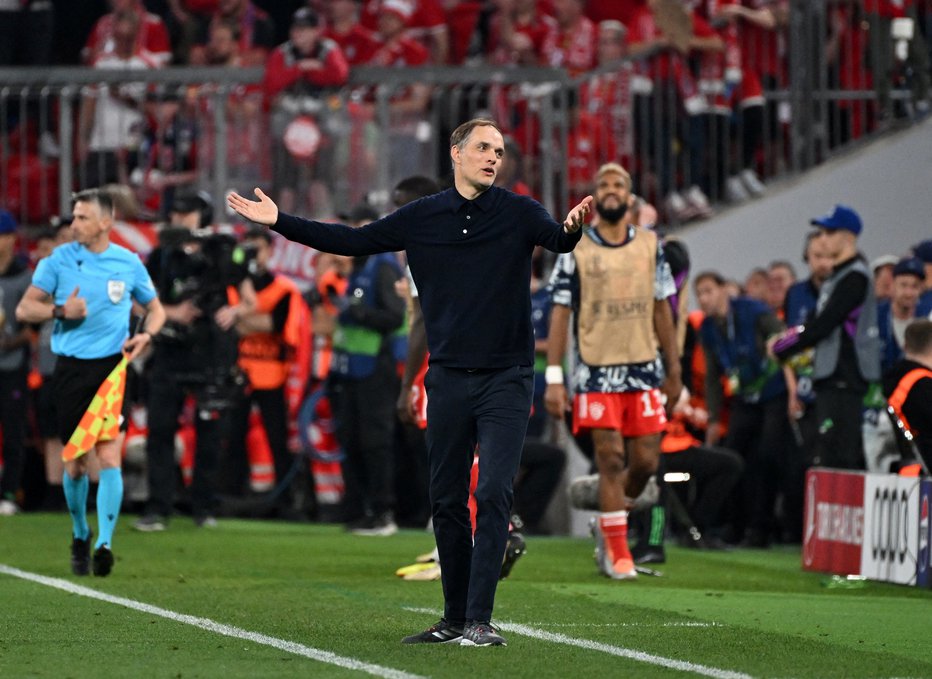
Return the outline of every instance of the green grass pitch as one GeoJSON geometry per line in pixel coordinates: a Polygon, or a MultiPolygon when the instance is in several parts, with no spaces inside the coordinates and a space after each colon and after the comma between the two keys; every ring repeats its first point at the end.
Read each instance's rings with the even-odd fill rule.
{"type": "Polygon", "coordinates": [[[400,637],[427,627],[439,617],[442,601],[440,582],[403,582],[393,572],[433,545],[430,534],[408,530],[388,539],[351,536],[334,526],[221,519],[218,529],[195,529],[189,518],[176,518],[164,534],[139,534],[128,529],[133,517],[123,516],[115,540],[116,567],[109,578],[73,577],[69,568],[70,521],[66,515],[24,514],[0,520],[0,677],[106,678],[115,677],[349,677],[353,676],[487,678],[712,676],[726,678],[932,677],[932,591],[871,582],[856,590],[824,587],[825,575],[802,572],[798,549],[778,548],[767,551],[701,552],[668,546],[662,577],[641,577],[635,582],[613,582],[597,574],[590,540],[570,538],[529,538],[528,552],[498,589],[495,617],[508,641],[507,648],[402,646],[400,637]],[[117,599],[101,600],[10,574],[15,569],[79,586],[117,599]]]}

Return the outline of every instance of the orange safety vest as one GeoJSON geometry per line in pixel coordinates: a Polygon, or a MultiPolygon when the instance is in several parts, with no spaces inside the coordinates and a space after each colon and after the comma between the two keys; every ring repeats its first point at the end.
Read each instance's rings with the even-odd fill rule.
{"type": "MultiPolygon", "coordinates": [[[[287,378],[290,355],[300,342],[300,310],[295,308],[302,301],[296,285],[289,279],[283,276],[275,275],[272,282],[257,293],[256,311],[260,313],[271,313],[285,295],[291,294],[289,312],[282,332],[265,332],[251,333],[242,337],[239,346],[239,365],[246,372],[251,386],[256,389],[265,390],[283,387],[287,378]]],[[[238,303],[238,294],[234,289],[230,295],[233,299],[232,304],[238,303]]]]}
{"type": "Polygon", "coordinates": [[[916,368],[906,373],[900,380],[893,392],[887,400],[888,403],[905,428],[910,434],[915,435],[915,432],[909,424],[902,410],[904,404],[913,385],[919,380],[924,378],[928,378],[932,379],[932,370],[924,368],[916,368]]]}
{"type": "Polygon", "coordinates": [[[660,443],[660,449],[662,453],[675,453],[684,451],[694,446],[701,445],[701,442],[689,433],[681,416],[676,415],[668,421],[665,431],[660,443]]]}
{"type": "MultiPolygon", "coordinates": [[[[328,270],[322,274],[317,284],[317,288],[323,300],[321,307],[324,313],[334,317],[338,315],[339,311],[330,298],[330,292],[328,288],[336,291],[337,295],[344,296],[348,287],[348,279],[333,270],[328,270]]],[[[323,381],[329,374],[333,351],[331,335],[315,335],[314,342],[312,374],[315,379],[323,381]]]]}

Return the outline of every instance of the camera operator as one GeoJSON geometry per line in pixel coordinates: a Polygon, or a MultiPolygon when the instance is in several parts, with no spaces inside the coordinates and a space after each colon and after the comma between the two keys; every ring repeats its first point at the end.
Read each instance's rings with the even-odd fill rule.
{"type": "Polygon", "coordinates": [[[219,451],[224,441],[226,417],[244,381],[237,365],[237,337],[233,328],[239,316],[255,307],[255,292],[246,275],[245,257],[232,235],[211,232],[212,212],[209,194],[187,190],[176,193],[169,215],[170,224],[161,231],[159,245],[151,253],[146,267],[163,299],[168,320],[156,343],[148,368],[148,428],[147,449],[149,500],[146,512],[133,527],[144,532],[164,531],[172,511],[178,475],[175,458],[175,437],[185,397],[192,394],[196,402],[195,415],[196,448],[191,497],[192,512],[196,525],[206,527],[216,526],[214,477],[219,451]],[[240,303],[232,306],[228,300],[228,287],[238,286],[240,303]]]}
{"type": "Polygon", "coordinates": [[[246,443],[252,405],[258,405],[273,458],[277,488],[273,495],[274,511],[281,518],[301,518],[293,508],[291,488],[283,485],[293,464],[293,458],[287,447],[288,410],[286,404],[285,386],[291,364],[300,341],[302,318],[309,312],[297,287],[288,277],[271,273],[267,266],[272,253],[272,235],[266,228],[253,228],[243,237],[243,245],[255,256],[248,276],[256,292],[256,309],[239,315],[236,325],[239,336],[239,365],[245,372],[248,382],[245,392],[235,407],[231,421],[229,445],[221,474],[221,488],[240,495],[248,488],[249,468],[246,443]]]}

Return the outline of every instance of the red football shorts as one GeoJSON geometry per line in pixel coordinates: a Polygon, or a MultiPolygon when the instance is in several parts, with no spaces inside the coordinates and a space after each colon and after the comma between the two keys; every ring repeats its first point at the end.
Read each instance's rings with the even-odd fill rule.
{"type": "Polygon", "coordinates": [[[573,433],[586,429],[611,429],[619,431],[626,437],[637,437],[664,432],[667,421],[662,402],[660,390],[655,388],[648,391],[617,393],[585,393],[576,395],[574,400],[573,419],[573,433]]]}

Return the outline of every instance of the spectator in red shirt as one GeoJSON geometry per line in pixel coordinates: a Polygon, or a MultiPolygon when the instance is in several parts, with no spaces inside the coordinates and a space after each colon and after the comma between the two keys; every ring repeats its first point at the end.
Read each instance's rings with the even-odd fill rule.
{"type": "Polygon", "coordinates": [[[188,64],[190,60],[190,52],[197,39],[205,33],[211,19],[217,10],[218,0],[164,0],[168,10],[162,13],[168,32],[173,50],[173,59],[176,64],[188,64]]]}
{"type": "Polygon", "coordinates": [[[764,187],[755,171],[762,148],[765,134],[772,140],[778,137],[778,122],[777,103],[765,101],[764,90],[777,90],[786,79],[786,69],[781,36],[788,19],[788,4],[786,0],[718,0],[717,5],[710,13],[711,20],[727,21],[727,25],[722,29],[729,46],[728,72],[737,74],[733,76],[726,74],[726,80],[732,84],[732,105],[739,109],[742,134],[740,141],[741,166],[737,175],[727,181],[727,193],[730,200],[738,202],[763,193],[764,187]]]}
{"type": "Polygon", "coordinates": [[[90,66],[101,54],[112,53],[116,50],[116,38],[114,30],[117,15],[129,11],[135,12],[139,18],[139,26],[134,51],[144,51],[155,61],[157,66],[164,66],[170,62],[172,55],[168,32],[164,23],[157,15],[147,12],[141,0],[110,0],[112,11],[99,19],[94,26],[82,51],[82,60],[90,66]]]}
{"type": "Polygon", "coordinates": [[[360,0],[330,0],[326,7],[326,27],[323,34],[337,43],[340,47],[350,65],[354,66],[369,61],[380,44],[375,33],[362,26],[359,20],[359,10],[360,0]]]}
{"type": "Polygon", "coordinates": [[[595,23],[586,17],[583,12],[583,0],[554,0],[553,4],[557,30],[549,36],[544,45],[544,64],[553,67],[566,69],[570,75],[574,76],[594,68],[596,64],[597,31],[595,23]]]}
{"type": "Polygon", "coordinates": [[[365,0],[360,20],[363,26],[381,33],[380,20],[385,12],[402,12],[406,17],[406,36],[417,41],[429,50],[429,60],[435,64],[447,64],[449,52],[449,38],[445,15],[439,0],[365,0]]]}
{"type": "Polygon", "coordinates": [[[481,44],[482,38],[479,29],[480,16],[483,10],[483,3],[478,0],[444,0],[444,12],[448,35],[449,49],[446,63],[453,65],[462,65],[469,57],[484,56],[484,49],[481,44]]]}
{"type": "MultiPolygon", "coordinates": [[[[630,70],[622,65],[622,59],[625,53],[627,30],[621,22],[610,18],[598,24],[597,62],[599,68],[583,82],[580,88],[580,109],[593,117],[602,130],[601,136],[608,140],[607,147],[596,149],[598,155],[594,159],[595,169],[607,162],[619,162],[629,169],[634,165],[633,138],[631,107],[633,96],[630,70]]],[[[595,173],[594,169],[584,180],[590,182],[595,173]]]]}
{"type": "Polygon", "coordinates": [[[350,67],[338,45],[331,39],[324,37],[319,15],[305,6],[294,13],[290,30],[290,39],[270,53],[263,83],[267,103],[271,108],[271,133],[273,138],[274,178],[279,203],[295,208],[298,187],[310,182],[308,198],[313,210],[321,214],[330,214],[329,188],[322,178],[315,176],[316,166],[329,167],[328,160],[319,157],[328,148],[323,133],[328,112],[322,94],[346,84],[350,67]]]}
{"type": "MultiPolygon", "coordinates": [[[[210,22],[222,20],[236,23],[239,27],[239,49],[244,66],[254,66],[264,64],[270,52],[277,44],[274,23],[266,13],[249,0],[218,0],[216,12],[210,22]]],[[[206,63],[205,51],[208,35],[205,33],[199,36],[198,44],[192,48],[190,59],[192,64],[202,65],[206,63]]]]}
{"type": "Polygon", "coordinates": [[[644,0],[614,0],[610,1],[602,0],[587,0],[585,11],[587,17],[597,24],[606,20],[614,20],[626,25],[631,21],[637,8],[645,4],[644,0]]]}
{"type": "Polygon", "coordinates": [[[629,31],[629,52],[634,55],[653,52],[639,68],[642,83],[648,87],[639,90],[635,100],[636,118],[636,138],[643,141],[637,155],[646,161],[657,159],[654,168],[668,218],[680,222],[711,215],[711,207],[700,185],[703,180],[699,161],[704,151],[705,138],[702,114],[707,112],[708,106],[690,70],[687,57],[701,57],[708,52],[722,52],[724,43],[707,22],[688,9],[693,31],[686,43],[677,46],[654,20],[659,0],[648,0],[647,5],[636,10],[629,31]],[[687,181],[686,197],[680,194],[675,184],[676,173],[671,145],[677,133],[675,122],[680,108],[686,111],[688,117],[685,144],[689,150],[688,157],[691,163],[682,173],[687,181]]]}
{"type": "Polygon", "coordinates": [[[494,64],[520,65],[544,63],[544,47],[548,42],[549,36],[557,31],[557,25],[554,19],[541,11],[538,0],[498,0],[498,10],[491,18],[489,46],[490,60],[494,64]],[[526,59],[527,54],[533,54],[534,58],[530,63],[526,59]]]}
{"type": "MultiPolygon", "coordinates": [[[[425,84],[417,83],[396,89],[390,96],[388,124],[378,125],[388,136],[389,183],[393,185],[405,177],[423,173],[428,165],[429,150],[426,143],[432,134],[426,116],[430,99],[430,88],[425,84]]],[[[413,16],[413,6],[406,0],[382,0],[378,23],[381,45],[369,61],[369,65],[400,68],[426,65],[429,61],[427,50],[417,41],[408,36],[406,29],[413,16]]]]}

